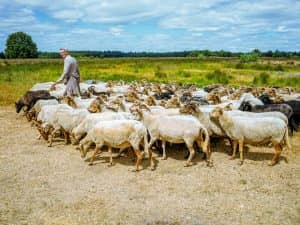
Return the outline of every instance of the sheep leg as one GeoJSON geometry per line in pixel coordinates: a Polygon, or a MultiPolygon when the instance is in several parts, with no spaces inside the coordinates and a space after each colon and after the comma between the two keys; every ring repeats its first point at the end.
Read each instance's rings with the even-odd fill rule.
{"type": "Polygon", "coordinates": [[[150,162],[150,169],[153,170],[155,169],[155,165],[153,160],[152,151],[151,149],[148,149],[148,153],[150,162]]]}
{"type": "Polygon", "coordinates": [[[191,166],[193,163],[190,161],[193,159],[195,152],[194,147],[193,149],[193,145],[187,145],[190,153],[189,156],[189,157],[186,163],[185,162],[185,167],[191,166]]]}
{"type": "Polygon", "coordinates": [[[68,132],[65,131],[63,132],[64,136],[64,142],[67,146],[68,143],[68,140],[69,136],[68,132]]]}
{"type": "Polygon", "coordinates": [[[244,164],[243,163],[244,158],[243,157],[243,140],[239,140],[239,145],[240,159],[240,165],[244,164]]]}
{"type": "Polygon", "coordinates": [[[77,145],[79,143],[77,139],[76,139],[74,134],[72,132],[70,136],[71,144],[73,145],[77,145]]]}
{"type": "Polygon", "coordinates": [[[206,154],[206,158],[207,166],[208,166],[212,167],[213,165],[213,161],[211,159],[211,153],[212,155],[211,146],[209,142],[207,148],[208,149],[206,154]]]}
{"type": "Polygon", "coordinates": [[[57,131],[59,131],[60,128],[55,128],[50,134],[48,138],[49,143],[48,147],[52,147],[53,139],[54,136],[57,131]]]}
{"type": "Polygon", "coordinates": [[[234,139],[232,146],[233,144],[233,151],[232,155],[230,159],[232,160],[235,159],[236,155],[237,146],[238,142],[235,140],[234,139]]]}
{"type": "Polygon", "coordinates": [[[44,140],[48,141],[48,136],[41,127],[38,127],[38,130],[41,136],[41,138],[42,136],[44,140]]]}
{"type": "Polygon", "coordinates": [[[142,159],[142,154],[140,150],[135,148],[134,147],[134,151],[137,157],[137,158],[135,167],[136,168],[131,171],[135,172],[139,171],[139,166],[142,159]]]}
{"type": "Polygon", "coordinates": [[[162,160],[166,160],[167,159],[166,154],[166,141],[164,140],[162,141],[163,155],[162,160]]]}
{"type": "Polygon", "coordinates": [[[271,166],[273,166],[278,163],[279,158],[282,151],[282,148],[280,144],[275,144],[275,152],[274,156],[272,160],[268,165],[271,166]]]}
{"type": "Polygon", "coordinates": [[[118,151],[120,152],[114,157],[117,158],[121,157],[121,154],[128,148],[122,148],[118,151]]]}
{"type": "Polygon", "coordinates": [[[112,166],[113,164],[112,150],[112,149],[110,146],[108,150],[110,157],[110,161],[109,166],[112,166]]]}
{"type": "Polygon", "coordinates": [[[90,161],[89,165],[92,166],[93,164],[94,159],[98,152],[101,152],[101,147],[96,145],[94,152],[90,160],[90,161]]]}
{"type": "Polygon", "coordinates": [[[148,149],[150,149],[153,144],[156,140],[156,139],[151,137],[150,141],[148,145],[148,149]]]}

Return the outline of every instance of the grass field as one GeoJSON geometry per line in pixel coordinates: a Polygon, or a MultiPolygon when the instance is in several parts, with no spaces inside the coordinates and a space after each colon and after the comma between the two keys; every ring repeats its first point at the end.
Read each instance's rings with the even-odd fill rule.
{"type": "MultiPolygon", "coordinates": [[[[240,85],[263,86],[271,85],[288,86],[300,88],[300,59],[263,59],[254,63],[240,63],[238,59],[234,58],[215,58],[203,60],[192,58],[125,58],[103,59],[84,59],[78,59],[82,80],[90,79],[107,81],[108,80],[119,80],[130,81],[144,79],[156,82],[180,82],[186,84],[195,84],[200,87],[209,84],[218,83],[222,83],[236,86],[240,85]]],[[[57,80],[61,73],[63,68],[63,60],[57,59],[25,59],[23,60],[0,60],[0,105],[10,105],[21,96],[36,83],[43,82],[53,81],[57,80]]]]}

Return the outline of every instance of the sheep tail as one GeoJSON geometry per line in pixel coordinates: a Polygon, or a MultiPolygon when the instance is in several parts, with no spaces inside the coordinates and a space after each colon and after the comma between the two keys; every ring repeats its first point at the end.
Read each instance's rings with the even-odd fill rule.
{"type": "Polygon", "coordinates": [[[209,137],[209,136],[208,132],[206,128],[202,127],[201,129],[200,127],[200,141],[203,143],[202,146],[204,152],[208,153],[209,137]],[[202,136],[203,132],[205,137],[204,141],[202,140],[202,136]]]}
{"type": "Polygon", "coordinates": [[[286,126],[285,129],[285,136],[284,136],[286,144],[289,150],[290,148],[291,150],[291,147],[289,139],[288,130],[288,126],[286,126]]]}
{"type": "Polygon", "coordinates": [[[149,149],[148,136],[147,131],[144,135],[144,152],[147,152],[148,156],[149,154],[149,149]]]}

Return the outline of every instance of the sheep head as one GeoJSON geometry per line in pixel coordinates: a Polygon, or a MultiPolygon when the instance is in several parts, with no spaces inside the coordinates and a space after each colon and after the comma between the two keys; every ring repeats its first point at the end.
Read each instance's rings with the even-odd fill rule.
{"type": "Polygon", "coordinates": [[[250,103],[248,102],[242,102],[239,108],[239,110],[244,111],[251,111],[252,107],[250,103]]]}
{"type": "Polygon", "coordinates": [[[220,104],[221,102],[221,100],[219,94],[215,92],[212,92],[208,94],[207,99],[209,101],[211,101],[215,104],[220,104]]]}
{"type": "Polygon", "coordinates": [[[178,97],[174,97],[169,100],[167,102],[165,106],[167,108],[178,108],[180,107],[180,103],[178,97]]]}
{"type": "Polygon", "coordinates": [[[230,104],[227,104],[224,108],[225,111],[231,111],[232,109],[232,103],[228,103],[230,104]]]}
{"type": "Polygon", "coordinates": [[[213,111],[209,114],[211,119],[216,119],[220,118],[223,114],[223,109],[220,107],[215,107],[217,108],[213,109],[213,111]]]}
{"type": "Polygon", "coordinates": [[[262,94],[262,95],[258,97],[264,104],[273,104],[273,102],[270,98],[268,94],[262,94]]]}
{"type": "Polygon", "coordinates": [[[112,88],[114,86],[114,82],[112,81],[108,81],[105,86],[105,87],[112,88]]]}
{"type": "Polygon", "coordinates": [[[274,103],[283,103],[284,101],[283,97],[279,96],[276,96],[274,100],[274,103]]]}
{"type": "Polygon", "coordinates": [[[102,105],[105,104],[105,103],[101,97],[99,96],[94,100],[93,100],[88,108],[88,111],[92,113],[102,112],[103,108],[102,110],[102,105]]]}
{"type": "Polygon", "coordinates": [[[202,113],[201,112],[199,108],[199,104],[196,102],[191,102],[187,104],[186,104],[181,107],[180,108],[179,112],[185,114],[197,115],[198,113],[202,113]]]}
{"type": "Polygon", "coordinates": [[[77,108],[77,105],[74,99],[72,98],[74,97],[68,96],[64,96],[60,101],[60,103],[64,103],[72,107],[73,108],[77,108]]]}
{"type": "Polygon", "coordinates": [[[28,121],[29,122],[33,120],[36,116],[36,112],[33,108],[26,113],[26,117],[28,121]]]}
{"type": "Polygon", "coordinates": [[[165,100],[161,100],[159,104],[159,106],[161,106],[165,107],[165,106],[167,102],[165,100]]]}
{"type": "Polygon", "coordinates": [[[16,112],[19,113],[24,105],[23,101],[22,100],[21,98],[18,102],[15,102],[16,112]]]}
{"type": "Polygon", "coordinates": [[[155,100],[153,96],[148,96],[145,101],[145,102],[148,106],[152,106],[156,105],[156,104],[155,100]]]}
{"type": "Polygon", "coordinates": [[[125,96],[125,100],[128,102],[135,102],[136,100],[140,100],[139,99],[137,92],[133,91],[130,91],[126,93],[125,96]]]}

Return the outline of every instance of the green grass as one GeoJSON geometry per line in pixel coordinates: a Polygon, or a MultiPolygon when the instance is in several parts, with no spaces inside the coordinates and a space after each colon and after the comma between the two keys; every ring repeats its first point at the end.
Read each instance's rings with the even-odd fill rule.
{"type": "MultiPolygon", "coordinates": [[[[186,84],[195,84],[201,87],[209,84],[220,83],[237,86],[238,85],[256,85],[260,86],[269,85],[290,86],[300,88],[300,59],[290,60],[283,60],[261,59],[257,62],[245,63],[240,63],[237,58],[208,58],[200,60],[196,58],[129,58],[99,59],[79,58],[78,61],[81,73],[82,80],[86,80],[90,79],[107,81],[110,80],[123,80],[129,82],[135,80],[146,79],[153,82],[176,82],[186,84]]],[[[53,81],[57,80],[61,73],[63,68],[63,61],[58,59],[39,59],[19,60],[0,60],[0,105],[10,105],[21,96],[36,83],[43,82],[53,81]]]]}

